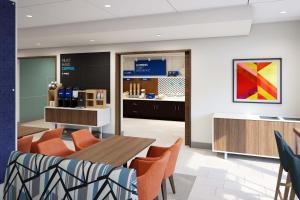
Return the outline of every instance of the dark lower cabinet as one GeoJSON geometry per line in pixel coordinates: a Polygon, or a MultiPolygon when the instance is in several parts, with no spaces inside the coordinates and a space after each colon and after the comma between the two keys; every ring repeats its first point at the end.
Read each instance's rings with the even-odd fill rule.
{"type": "Polygon", "coordinates": [[[166,120],[181,121],[185,121],[185,102],[161,101],[139,100],[124,100],[123,103],[123,116],[129,118],[134,118],[153,119],[166,120]]]}

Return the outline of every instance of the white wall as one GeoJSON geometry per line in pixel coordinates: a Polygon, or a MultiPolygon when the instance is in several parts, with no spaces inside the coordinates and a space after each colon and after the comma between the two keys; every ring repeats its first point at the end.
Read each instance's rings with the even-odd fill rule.
{"type": "Polygon", "coordinates": [[[58,48],[47,49],[25,50],[19,51],[19,56],[29,56],[58,55],[62,53],[87,52],[100,51],[111,51],[112,55],[111,60],[111,74],[112,108],[114,114],[114,88],[115,59],[114,54],[118,52],[163,50],[182,49],[192,49],[192,142],[199,142],[210,143],[212,127],[211,114],[216,112],[233,113],[247,113],[267,115],[280,115],[295,116],[300,115],[300,86],[299,82],[300,68],[299,64],[300,54],[300,21],[293,22],[253,25],[250,36],[219,38],[184,40],[157,42],[138,43],[111,45],[58,48]],[[267,58],[270,57],[283,57],[283,105],[252,104],[240,104],[232,102],[232,58],[267,58]]]}

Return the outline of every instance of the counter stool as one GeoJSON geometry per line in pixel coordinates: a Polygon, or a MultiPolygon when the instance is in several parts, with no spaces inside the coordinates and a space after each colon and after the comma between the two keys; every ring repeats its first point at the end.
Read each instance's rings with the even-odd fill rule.
{"type": "Polygon", "coordinates": [[[284,145],[282,136],[279,131],[274,130],[276,131],[274,131],[277,147],[278,151],[280,160],[280,165],[279,169],[278,176],[275,193],[275,198],[273,199],[277,200],[279,195],[280,200],[284,199],[286,200],[288,197],[290,190],[291,184],[289,170],[289,163],[287,155],[285,152],[287,147],[284,145]],[[287,171],[287,178],[285,183],[280,181],[282,180],[283,169],[286,173],[287,171]],[[284,186],[285,188],[284,194],[282,197],[282,194],[280,190],[280,186],[284,186]]]}

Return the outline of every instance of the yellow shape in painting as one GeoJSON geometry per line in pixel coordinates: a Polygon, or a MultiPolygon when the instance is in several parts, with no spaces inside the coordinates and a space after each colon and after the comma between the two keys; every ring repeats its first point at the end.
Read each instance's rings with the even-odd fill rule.
{"type": "Polygon", "coordinates": [[[249,100],[257,100],[258,98],[258,93],[256,93],[252,95],[247,98],[249,100]]]}
{"type": "Polygon", "coordinates": [[[278,76],[276,75],[278,75],[278,71],[276,70],[278,70],[277,63],[275,62],[273,62],[267,66],[259,71],[258,73],[262,76],[274,86],[276,87],[278,86],[278,82],[277,80],[278,76]]]}
{"type": "Polygon", "coordinates": [[[244,64],[248,66],[246,67],[248,67],[254,71],[257,72],[257,65],[255,63],[251,62],[245,62],[244,64]]]}
{"type": "Polygon", "coordinates": [[[275,98],[262,88],[259,86],[258,87],[258,93],[263,96],[268,100],[277,100],[275,98]]]}

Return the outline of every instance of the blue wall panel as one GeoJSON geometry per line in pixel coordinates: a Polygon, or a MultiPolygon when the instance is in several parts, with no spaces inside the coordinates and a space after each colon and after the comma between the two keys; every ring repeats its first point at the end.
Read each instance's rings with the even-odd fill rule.
{"type": "Polygon", "coordinates": [[[0,149],[0,183],[2,183],[4,178],[5,172],[5,167],[7,163],[10,152],[15,149],[15,94],[14,90],[15,86],[15,4],[7,0],[0,0],[0,149]]]}

